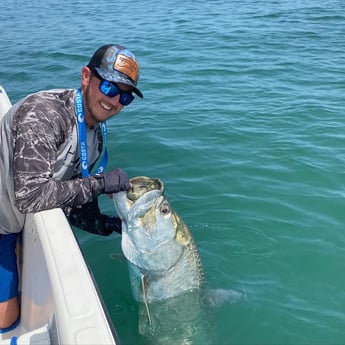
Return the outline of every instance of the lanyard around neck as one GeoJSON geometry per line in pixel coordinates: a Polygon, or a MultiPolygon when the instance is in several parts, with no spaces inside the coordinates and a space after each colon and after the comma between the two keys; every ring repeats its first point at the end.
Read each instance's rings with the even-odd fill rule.
{"type": "MultiPolygon", "coordinates": [[[[90,175],[89,170],[88,154],[87,139],[86,128],[85,117],[82,98],[82,94],[80,89],[78,89],[76,94],[75,103],[75,108],[77,119],[78,124],[79,144],[80,157],[81,165],[82,177],[87,177],[90,175]]],[[[106,140],[107,130],[105,122],[101,122],[100,125],[103,136],[104,145],[103,143],[104,151],[103,156],[96,173],[102,173],[104,170],[107,163],[108,156],[106,146],[106,140]]]]}

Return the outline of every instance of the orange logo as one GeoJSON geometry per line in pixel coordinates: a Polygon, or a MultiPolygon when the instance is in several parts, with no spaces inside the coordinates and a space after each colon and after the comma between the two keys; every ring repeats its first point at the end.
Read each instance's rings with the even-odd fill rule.
{"type": "Polygon", "coordinates": [[[128,57],[124,55],[119,54],[116,59],[115,63],[114,64],[114,69],[123,73],[130,77],[134,82],[137,82],[138,72],[138,65],[135,61],[128,57]]]}

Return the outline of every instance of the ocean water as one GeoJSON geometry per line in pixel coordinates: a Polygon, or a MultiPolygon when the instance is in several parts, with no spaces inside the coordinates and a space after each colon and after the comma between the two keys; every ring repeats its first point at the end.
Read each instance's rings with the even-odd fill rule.
{"type": "MultiPolygon", "coordinates": [[[[173,207],[189,227],[199,248],[209,289],[218,291],[218,299],[212,308],[212,326],[216,344],[345,344],[345,278],[343,268],[345,256],[345,127],[344,110],[345,88],[345,3],[341,0],[287,0],[133,1],[2,0],[0,6],[0,84],[4,85],[13,103],[29,93],[42,89],[79,87],[81,69],[95,49],[106,43],[120,43],[128,46],[137,56],[141,64],[140,86],[145,98],[138,100],[109,122],[109,168],[121,167],[131,176],[143,175],[160,178],[165,183],[167,195],[173,207]]],[[[126,262],[121,255],[120,236],[99,237],[75,231],[123,345],[145,343],[138,331],[137,305],[132,298],[126,262]]],[[[101,197],[103,212],[111,214],[115,213],[111,200],[101,197]]]]}

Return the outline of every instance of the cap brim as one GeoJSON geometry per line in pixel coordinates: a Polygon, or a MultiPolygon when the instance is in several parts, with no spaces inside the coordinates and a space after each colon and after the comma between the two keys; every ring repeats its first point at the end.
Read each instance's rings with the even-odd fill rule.
{"type": "Polygon", "coordinates": [[[111,82],[120,83],[122,83],[130,86],[133,87],[133,92],[138,96],[143,99],[143,95],[141,92],[135,85],[131,79],[124,74],[116,71],[108,72],[96,67],[97,68],[95,68],[97,72],[102,78],[111,82]]]}

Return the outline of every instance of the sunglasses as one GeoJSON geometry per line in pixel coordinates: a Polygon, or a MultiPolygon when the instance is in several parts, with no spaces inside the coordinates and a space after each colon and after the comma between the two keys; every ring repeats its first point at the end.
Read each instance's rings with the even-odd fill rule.
{"type": "Polygon", "coordinates": [[[94,70],[93,72],[96,77],[101,81],[99,87],[100,91],[105,95],[109,97],[114,97],[120,94],[120,98],[119,101],[121,105],[126,106],[130,104],[134,99],[132,92],[125,92],[119,89],[119,88],[116,84],[111,82],[104,79],[94,70]]]}

